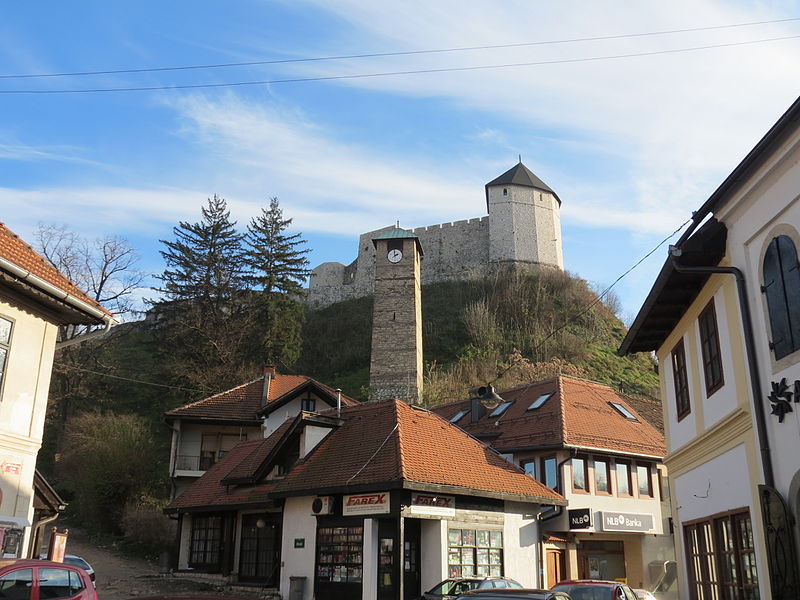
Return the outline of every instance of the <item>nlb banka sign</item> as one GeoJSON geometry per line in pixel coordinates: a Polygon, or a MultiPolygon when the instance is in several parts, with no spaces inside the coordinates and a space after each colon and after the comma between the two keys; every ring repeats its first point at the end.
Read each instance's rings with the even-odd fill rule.
{"type": "Polygon", "coordinates": [[[654,530],[654,516],[650,514],[627,513],[615,512],[600,512],[603,531],[638,532],[648,532],[654,530]]]}

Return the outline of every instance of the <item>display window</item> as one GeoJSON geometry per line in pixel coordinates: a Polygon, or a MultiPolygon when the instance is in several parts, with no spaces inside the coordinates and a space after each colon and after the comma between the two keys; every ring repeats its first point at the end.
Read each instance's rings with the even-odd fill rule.
{"type": "Polygon", "coordinates": [[[503,576],[503,542],[502,531],[495,530],[452,529],[448,530],[448,577],[470,577],[503,576]]]}
{"type": "Polygon", "coordinates": [[[352,526],[350,527],[322,527],[318,528],[317,553],[317,578],[318,582],[351,583],[361,583],[362,579],[363,559],[363,526],[352,526]]]}

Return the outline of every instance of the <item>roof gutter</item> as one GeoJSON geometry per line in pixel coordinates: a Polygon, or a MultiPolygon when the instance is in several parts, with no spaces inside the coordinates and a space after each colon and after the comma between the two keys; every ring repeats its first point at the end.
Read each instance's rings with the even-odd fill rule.
{"type": "Polygon", "coordinates": [[[0,257],[0,268],[9,272],[20,279],[28,283],[49,295],[107,324],[108,327],[119,322],[114,317],[95,307],[83,300],[49,283],[32,273],[20,267],[14,263],[4,258],[0,257]]]}
{"type": "Polygon", "coordinates": [[[735,275],[740,309],[744,332],[744,340],[750,378],[758,440],[760,448],[764,481],[767,486],[774,487],[774,475],[761,395],[761,381],[756,356],[751,316],[745,285],[744,276],[741,270],[735,267],[703,266],[688,267],[680,265],[677,260],[681,252],[680,248],[670,246],[670,258],[673,267],[677,272],[709,274],[724,274],[735,275]]]}

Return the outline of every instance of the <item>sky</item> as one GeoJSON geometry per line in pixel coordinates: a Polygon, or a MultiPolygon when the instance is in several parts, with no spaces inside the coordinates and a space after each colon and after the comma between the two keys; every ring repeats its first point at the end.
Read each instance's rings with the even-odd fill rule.
{"type": "MultiPolygon", "coordinates": [[[[58,224],[89,238],[115,234],[127,238],[140,254],[139,267],[151,275],[164,270],[159,251],[179,221],[196,222],[208,196],[222,195],[241,228],[275,196],[311,249],[311,265],[355,260],[358,234],[397,222],[408,228],[484,216],[484,185],[521,160],[560,196],[565,268],[602,290],[686,221],[798,96],[797,59],[800,54],[800,6],[795,1],[721,2],[716,0],[553,2],[525,0],[454,0],[386,2],[347,0],[128,2],[89,1],[70,3],[3,3],[0,24],[0,220],[30,243],[39,224],[58,224]],[[122,73],[37,77],[20,76],[126,70],[122,73]],[[173,68],[252,63],[210,68],[173,68]]],[[[636,314],[667,254],[665,245],[615,286],[626,322],[636,314]]]]}

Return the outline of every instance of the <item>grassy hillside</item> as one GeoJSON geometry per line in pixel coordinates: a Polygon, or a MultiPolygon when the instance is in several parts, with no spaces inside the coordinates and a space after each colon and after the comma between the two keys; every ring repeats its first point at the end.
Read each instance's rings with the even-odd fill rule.
{"type": "MultiPolygon", "coordinates": [[[[425,401],[430,404],[464,396],[468,388],[499,378],[497,386],[513,385],[563,372],[607,383],[631,393],[652,396],[656,395],[658,380],[653,363],[648,356],[619,357],[614,353],[625,333],[625,328],[609,307],[600,302],[585,281],[561,272],[546,271],[535,275],[510,274],[490,280],[440,283],[424,286],[422,292],[424,362],[426,366],[425,401]]],[[[365,398],[369,369],[372,297],[342,302],[308,314],[304,329],[304,348],[296,370],[319,379],[361,399],[365,398]]]]}

